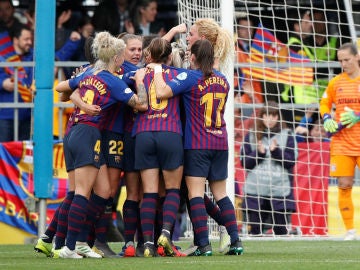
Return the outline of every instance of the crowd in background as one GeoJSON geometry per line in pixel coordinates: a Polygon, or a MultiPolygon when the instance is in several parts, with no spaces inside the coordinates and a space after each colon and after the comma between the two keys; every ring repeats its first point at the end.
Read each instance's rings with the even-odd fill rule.
{"type": "MultiPolygon", "coordinates": [[[[103,0],[90,12],[82,5],[82,1],[62,1],[57,3],[56,16],[56,40],[55,44],[56,60],[63,61],[86,61],[84,51],[84,43],[86,38],[100,31],[108,31],[112,34],[116,35],[124,32],[146,36],[153,35],[162,36],[170,30],[176,22],[163,19],[165,12],[158,17],[159,1],[140,0],[136,1],[120,0],[103,0]]],[[[274,32],[288,48],[306,56],[312,61],[336,61],[336,49],[340,43],[339,37],[326,22],[328,14],[322,10],[296,9],[289,12],[288,27],[288,35],[284,35],[283,31],[274,32]]],[[[235,68],[235,101],[241,103],[260,103],[271,100],[281,103],[307,105],[317,103],[325,88],[329,77],[334,73],[334,69],[324,68],[315,68],[314,73],[314,83],[310,86],[296,86],[270,82],[263,79],[254,78],[249,75],[243,74],[241,68],[235,68]]],[[[238,63],[247,63],[251,55],[252,40],[260,23],[264,24],[268,21],[261,21],[251,14],[243,13],[237,17],[234,33],[235,35],[236,59],[238,63]]],[[[8,31],[10,35],[20,26],[24,24],[33,30],[34,26],[34,4],[30,4],[26,10],[17,10],[14,6],[12,11],[7,7],[11,1],[2,0],[0,11],[0,29],[8,31]]],[[[284,121],[295,130],[300,123],[302,127],[311,129],[315,122],[319,119],[318,112],[313,112],[312,118],[306,117],[304,108],[283,110],[284,121]]],[[[65,78],[70,78],[73,68],[63,68],[65,78]]],[[[237,108],[234,115],[251,114],[251,109],[241,113],[237,108]]],[[[237,125],[235,131],[235,138],[242,138],[237,125]]],[[[299,134],[308,135],[307,130],[298,128],[299,134]]],[[[59,131],[54,131],[54,136],[60,137],[59,131]]],[[[31,138],[28,136],[22,137],[18,139],[31,138]]],[[[167,9],[172,3],[166,3],[167,9]]],[[[53,117],[58,118],[57,111],[53,117]]],[[[235,117],[238,124],[240,118],[235,117]]],[[[177,4],[172,2],[173,7],[177,4]]]]}

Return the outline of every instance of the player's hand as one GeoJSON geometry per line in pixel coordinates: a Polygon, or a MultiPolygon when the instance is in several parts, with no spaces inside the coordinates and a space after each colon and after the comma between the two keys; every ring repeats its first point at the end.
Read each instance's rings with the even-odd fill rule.
{"type": "Polygon", "coordinates": [[[345,107],[345,112],[341,113],[340,118],[341,123],[348,128],[350,128],[360,121],[360,113],[355,112],[355,111],[348,107],[345,107]]]}
{"type": "Polygon", "coordinates": [[[324,120],[324,127],[325,131],[332,133],[335,133],[337,131],[338,127],[338,123],[333,119],[332,119],[331,115],[327,114],[325,114],[323,118],[324,120]]]}
{"type": "Polygon", "coordinates": [[[98,105],[93,104],[89,104],[85,103],[85,105],[84,103],[81,109],[82,110],[87,114],[92,116],[96,116],[100,114],[101,110],[101,107],[98,105]]]}
{"type": "Polygon", "coordinates": [[[59,95],[59,101],[64,102],[66,102],[70,100],[70,97],[72,93],[72,91],[64,91],[66,92],[61,92],[59,95]]]}
{"type": "Polygon", "coordinates": [[[181,23],[183,24],[180,24],[174,27],[174,29],[176,32],[177,33],[186,33],[187,29],[187,27],[185,23],[181,23]]]}
{"type": "Polygon", "coordinates": [[[81,67],[77,67],[72,73],[72,74],[71,78],[75,78],[78,74],[83,73],[85,70],[83,66],[79,66],[81,67]]]}
{"type": "Polygon", "coordinates": [[[144,78],[146,74],[146,68],[141,68],[137,70],[133,78],[137,84],[142,83],[144,78]]]}

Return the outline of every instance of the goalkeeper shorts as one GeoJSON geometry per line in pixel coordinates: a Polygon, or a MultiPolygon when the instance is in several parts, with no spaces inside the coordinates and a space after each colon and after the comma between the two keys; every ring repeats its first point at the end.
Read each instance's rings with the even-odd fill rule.
{"type": "Polygon", "coordinates": [[[336,177],[347,176],[354,176],[355,172],[355,170],[356,164],[360,169],[360,156],[351,156],[335,155],[331,155],[330,160],[330,176],[336,177]]]}

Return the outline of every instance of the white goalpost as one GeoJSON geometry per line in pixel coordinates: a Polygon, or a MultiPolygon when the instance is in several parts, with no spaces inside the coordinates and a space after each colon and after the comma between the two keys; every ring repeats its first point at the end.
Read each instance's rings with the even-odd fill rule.
{"type": "MultiPolygon", "coordinates": [[[[299,239],[319,237],[334,238],[342,238],[346,231],[338,207],[336,179],[329,177],[329,140],[325,134],[316,133],[322,126],[318,110],[319,101],[330,79],[341,71],[340,66],[337,62],[336,53],[337,48],[347,42],[357,43],[360,49],[360,43],[357,37],[360,26],[359,2],[355,1],[322,1],[299,0],[295,1],[221,0],[178,0],[178,11],[179,23],[186,23],[188,27],[200,18],[212,18],[234,35],[235,56],[227,61],[226,68],[221,70],[227,77],[231,85],[231,94],[227,103],[226,120],[229,133],[229,166],[228,193],[235,205],[238,224],[242,237],[253,237],[250,233],[251,225],[248,221],[247,208],[243,203],[244,197],[244,185],[249,171],[244,169],[240,161],[240,150],[246,135],[253,128],[258,117],[257,112],[266,103],[273,101],[278,103],[282,113],[282,120],[297,136],[297,150],[298,154],[295,166],[291,172],[292,177],[291,188],[292,195],[290,199],[295,205],[295,212],[288,214],[287,225],[288,237],[299,239]],[[295,34],[299,31],[304,43],[313,53],[313,58],[301,56],[302,50],[295,51],[288,43],[295,34]],[[310,12],[311,31],[306,32],[306,28],[296,30],[293,24],[300,23],[303,12],[310,12]],[[313,96],[299,98],[293,94],[297,86],[312,89],[313,96]],[[244,30],[250,34],[250,40],[246,40],[241,36],[244,30]],[[240,18],[251,22],[246,30],[240,18]],[[243,43],[247,43],[249,51],[241,52],[243,43]],[[250,88],[245,84],[251,80],[250,88]],[[307,120],[302,124],[305,115],[307,120]]],[[[355,227],[360,233],[360,203],[357,199],[360,194],[360,185],[359,174],[357,169],[352,194],[355,210],[355,227]]],[[[277,210],[268,211],[269,219],[261,220],[262,230],[260,235],[277,238],[272,228],[274,216],[277,210]]],[[[217,225],[209,218],[210,236],[218,236],[217,225]]],[[[273,198],[271,193],[266,198],[273,198]]]]}

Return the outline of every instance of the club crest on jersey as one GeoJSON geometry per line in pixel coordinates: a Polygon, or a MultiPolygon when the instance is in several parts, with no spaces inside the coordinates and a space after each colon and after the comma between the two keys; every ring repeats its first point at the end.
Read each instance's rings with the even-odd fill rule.
{"type": "Polygon", "coordinates": [[[179,80],[185,80],[187,77],[187,73],[186,72],[182,72],[180,73],[175,77],[179,80]]]}
{"type": "Polygon", "coordinates": [[[115,163],[120,163],[121,159],[121,157],[119,156],[115,156],[115,163]]]}
{"type": "Polygon", "coordinates": [[[335,172],[337,168],[335,164],[331,164],[330,166],[330,170],[333,172],[335,172]]]}

